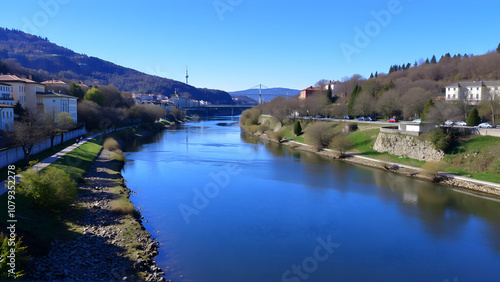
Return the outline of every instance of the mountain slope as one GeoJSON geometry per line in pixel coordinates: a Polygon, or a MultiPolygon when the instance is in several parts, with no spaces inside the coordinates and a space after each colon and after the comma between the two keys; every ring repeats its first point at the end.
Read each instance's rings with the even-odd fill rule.
{"type": "MultiPolygon", "coordinates": [[[[286,96],[291,97],[299,94],[300,90],[285,88],[265,88],[267,89],[262,89],[262,98],[264,102],[269,101],[277,97],[282,96],[286,96]]],[[[244,90],[229,92],[230,95],[234,97],[241,96],[246,96],[254,100],[258,101],[259,99],[259,89],[246,89],[248,90],[244,90]]]]}
{"type": "Polygon", "coordinates": [[[163,94],[170,96],[176,92],[182,96],[211,102],[215,104],[234,104],[230,95],[226,91],[207,89],[200,89],[175,80],[150,75],[103,60],[83,54],[76,53],[71,50],[49,42],[47,38],[43,38],[15,30],[0,28],[0,58],[4,60],[10,72],[33,75],[34,80],[41,81],[54,78],[69,81],[81,81],[88,85],[113,85],[122,91],[131,92],[163,94]]]}

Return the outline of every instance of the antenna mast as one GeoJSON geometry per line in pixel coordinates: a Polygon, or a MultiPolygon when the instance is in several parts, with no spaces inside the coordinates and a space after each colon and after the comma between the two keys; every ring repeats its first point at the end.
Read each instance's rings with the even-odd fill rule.
{"type": "Polygon", "coordinates": [[[188,84],[188,79],[189,77],[188,72],[188,68],[186,65],[186,73],[185,77],[186,81],[186,84],[188,84]]]}

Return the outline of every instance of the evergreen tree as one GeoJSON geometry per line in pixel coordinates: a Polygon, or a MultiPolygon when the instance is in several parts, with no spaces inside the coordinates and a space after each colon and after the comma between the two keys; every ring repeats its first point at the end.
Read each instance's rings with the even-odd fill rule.
{"type": "Polygon", "coordinates": [[[326,95],[329,102],[333,103],[334,101],[332,91],[331,86],[329,83],[327,90],[326,95]]]}
{"type": "Polygon", "coordinates": [[[415,59],[414,66],[415,68],[418,67],[418,63],[415,59]]]}
{"type": "Polygon", "coordinates": [[[431,60],[431,64],[436,64],[437,62],[435,55],[434,54],[431,60]]]}
{"type": "Polygon", "coordinates": [[[370,78],[369,79],[375,78],[374,77],[373,72],[372,74],[371,72],[370,78]]]}
{"type": "Polygon", "coordinates": [[[297,120],[295,123],[294,128],[294,133],[297,137],[298,136],[302,134],[302,129],[300,121],[297,120]]]}
{"type": "Polygon", "coordinates": [[[351,94],[348,104],[348,111],[350,115],[354,115],[353,111],[353,107],[355,102],[355,100],[358,94],[361,92],[362,88],[358,85],[356,83],[356,85],[351,94]]]}
{"type": "Polygon", "coordinates": [[[378,70],[375,74],[375,78],[379,77],[378,76],[378,70]]]}
{"type": "Polygon", "coordinates": [[[409,62],[406,67],[406,69],[407,69],[411,68],[411,64],[409,62]]]}
{"type": "Polygon", "coordinates": [[[499,52],[500,54],[500,44],[499,44],[496,50],[498,54],[499,52]]]}
{"type": "Polygon", "coordinates": [[[468,117],[466,122],[467,124],[467,126],[477,126],[481,121],[480,117],[479,116],[478,111],[476,107],[474,107],[471,111],[468,117]]]}
{"type": "Polygon", "coordinates": [[[447,58],[451,58],[451,57],[450,53],[446,53],[448,54],[445,54],[446,59],[447,58]]]}
{"type": "Polygon", "coordinates": [[[85,94],[80,85],[79,85],[74,82],[72,82],[69,88],[70,93],[74,96],[81,100],[82,99],[83,99],[85,94]]]}
{"type": "Polygon", "coordinates": [[[19,101],[15,104],[15,105],[13,110],[15,115],[17,118],[21,118],[25,116],[26,112],[26,111],[22,106],[19,101]]]}
{"type": "Polygon", "coordinates": [[[421,115],[421,121],[425,121],[425,116],[431,109],[431,108],[435,107],[434,103],[431,97],[425,106],[423,111],[421,115]]]}
{"type": "Polygon", "coordinates": [[[429,64],[430,63],[428,57],[425,62],[425,64],[429,64]]]}

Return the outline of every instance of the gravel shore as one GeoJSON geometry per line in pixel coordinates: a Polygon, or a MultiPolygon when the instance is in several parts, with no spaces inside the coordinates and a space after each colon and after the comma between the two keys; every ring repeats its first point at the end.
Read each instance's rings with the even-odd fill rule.
{"type": "Polygon", "coordinates": [[[110,151],[103,149],[86,175],[83,182],[79,187],[80,191],[73,209],[65,217],[77,217],[78,226],[75,231],[80,235],[74,240],[66,242],[53,241],[51,251],[45,256],[35,259],[33,263],[34,268],[29,278],[34,280],[89,281],[130,280],[163,281],[165,273],[156,264],[155,257],[158,253],[159,245],[143,227],[140,219],[140,215],[137,211],[130,213],[120,213],[112,209],[111,202],[118,197],[123,196],[129,197],[131,192],[125,185],[120,172],[116,170],[116,161],[110,161],[110,151]]]}

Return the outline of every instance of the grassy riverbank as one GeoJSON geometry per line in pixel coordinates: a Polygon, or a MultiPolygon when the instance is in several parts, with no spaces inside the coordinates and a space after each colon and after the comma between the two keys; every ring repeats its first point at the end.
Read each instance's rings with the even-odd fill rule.
{"type": "MultiPolygon", "coordinates": [[[[378,160],[406,165],[421,168],[431,168],[437,171],[453,173],[460,176],[465,176],[474,179],[496,183],[500,183],[500,138],[488,136],[481,136],[473,135],[460,137],[446,153],[444,159],[438,163],[429,163],[424,161],[392,155],[388,153],[380,153],[373,149],[374,144],[380,131],[380,124],[374,124],[358,123],[358,129],[348,134],[347,137],[353,144],[353,148],[348,152],[358,155],[378,160]]],[[[285,139],[292,140],[306,144],[307,142],[304,134],[296,136],[293,129],[293,122],[290,121],[282,126],[281,130],[285,139]]],[[[259,124],[266,124],[271,129],[276,129],[280,128],[280,122],[273,118],[260,116],[258,119],[259,124]]],[[[338,129],[338,127],[347,124],[343,122],[318,121],[328,124],[332,130],[338,129]]],[[[313,121],[309,120],[300,120],[304,133],[313,121]]],[[[258,126],[248,128],[248,126],[244,125],[247,130],[252,133],[252,129],[256,130],[258,126]]]]}
{"type": "MultiPolygon", "coordinates": [[[[86,203],[80,202],[80,196],[77,197],[77,201],[69,207],[63,210],[45,210],[35,207],[31,200],[19,194],[16,194],[16,214],[18,221],[16,225],[16,232],[18,236],[23,237],[23,245],[28,246],[27,252],[34,257],[40,257],[46,255],[53,246],[54,242],[69,242],[85,234],[83,220],[90,211],[86,203]]],[[[123,153],[116,147],[117,151],[110,152],[109,159],[106,163],[106,194],[109,200],[107,202],[109,211],[120,218],[116,223],[116,228],[121,231],[121,242],[124,253],[132,262],[139,258],[145,261],[152,261],[144,251],[145,244],[149,241],[138,218],[139,215],[129,198],[130,191],[126,188],[120,172],[124,162],[123,153]],[[139,243],[137,234],[141,234],[141,237],[147,237],[139,243]]],[[[79,196],[83,191],[81,187],[91,185],[86,176],[98,155],[102,151],[105,138],[112,137],[126,141],[133,138],[137,135],[146,135],[160,130],[171,123],[166,121],[152,125],[146,124],[121,130],[114,131],[90,140],[76,148],[49,166],[67,172],[73,180],[79,184],[79,196]]],[[[142,270],[136,270],[126,274],[135,279],[142,280],[146,279],[147,273],[142,270]]],[[[6,211],[7,193],[0,196],[0,207],[6,211]]],[[[5,235],[6,217],[0,217],[0,229],[5,235]]],[[[48,158],[54,151],[46,152],[48,158]]]]}

